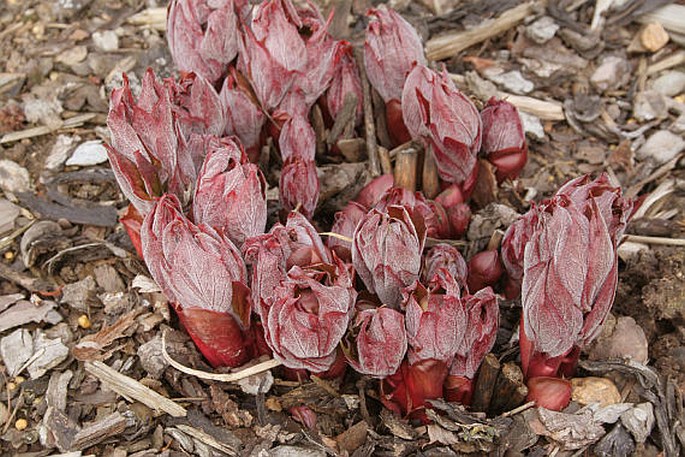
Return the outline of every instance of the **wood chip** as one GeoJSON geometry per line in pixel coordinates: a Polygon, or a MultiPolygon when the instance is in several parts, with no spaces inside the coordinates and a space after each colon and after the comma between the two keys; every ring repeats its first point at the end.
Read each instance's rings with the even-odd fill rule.
{"type": "Polygon", "coordinates": [[[184,417],[187,413],[186,409],[173,401],[163,396],[133,379],[113,369],[107,365],[98,361],[84,363],[86,371],[96,377],[107,387],[128,399],[132,399],[140,402],[152,409],[158,411],[162,411],[174,417],[184,417]]]}
{"type": "Polygon", "coordinates": [[[89,448],[111,437],[121,434],[129,426],[133,425],[133,420],[126,417],[120,413],[116,412],[95,423],[80,430],[74,437],[69,448],[74,449],[84,449],[89,448]]]}
{"type": "Polygon", "coordinates": [[[167,7],[156,7],[146,9],[128,18],[127,22],[133,25],[140,26],[147,26],[159,31],[166,31],[166,25],[167,7]]]}
{"type": "Polygon", "coordinates": [[[239,455],[234,449],[218,441],[212,436],[197,428],[182,424],[180,424],[175,427],[177,428],[195,439],[219,451],[232,456],[236,456],[239,455]]]}
{"type": "Polygon", "coordinates": [[[526,2],[502,13],[497,19],[482,22],[481,25],[477,26],[465,31],[461,31],[440,36],[430,39],[426,44],[426,55],[428,59],[435,60],[442,60],[451,57],[468,48],[500,34],[510,29],[528,17],[532,16],[538,6],[538,2],[526,2]]]}
{"type": "Polygon", "coordinates": [[[64,129],[69,129],[82,126],[85,123],[91,120],[97,116],[97,113],[85,113],[73,117],[66,120],[56,129],[45,126],[40,126],[6,134],[0,139],[0,144],[5,144],[22,140],[32,138],[49,134],[57,130],[64,129]]]}

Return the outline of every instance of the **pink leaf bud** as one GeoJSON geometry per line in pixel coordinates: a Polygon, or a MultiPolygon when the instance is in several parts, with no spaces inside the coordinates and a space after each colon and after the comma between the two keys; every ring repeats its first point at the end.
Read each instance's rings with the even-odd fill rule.
{"type": "Polygon", "coordinates": [[[498,250],[486,250],[475,255],[468,261],[468,271],[467,282],[469,289],[472,293],[476,292],[487,286],[494,286],[499,280],[503,272],[503,268],[499,258],[498,250]]]}
{"type": "Polygon", "coordinates": [[[352,248],[352,262],[358,274],[370,292],[376,294],[383,304],[397,308],[400,303],[402,289],[412,284],[418,279],[421,262],[421,257],[425,240],[425,228],[420,218],[412,219],[407,209],[401,206],[388,206],[386,213],[373,209],[359,222],[354,234],[352,248]]]}
{"type": "Polygon", "coordinates": [[[523,367],[528,376],[535,376],[532,366],[545,365],[544,360],[568,356],[577,347],[583,347],[596,337],[612,305],[617,285],[618,259],[616,249],[632,204],[621,196],[620,188],[611,187],[605,174],[593,181],[587,176],[572,180],[560,189],[555,197],[541,207],[535,231],[526,245],[524,252],[522,294],[523,318],[523,331],[531,346],[531,353],[523,367]]]}
{"type": "Polygon", "coordinates": [[[530,378],[527,383],[528,391],[528,395],[525,401],[535,401],[536,405],[553,411],[560,411],[566,407],[570,402],[572,395],[572,389],[571,382],[567,380],[553,377],[543,377],[530,378]]]}
{"type": "Polygon", "coordinates": [[[330,115],[333,119],[337,119],[340,114],[345,103],[345,99],[350,93],[356,97],[355,124],[361,123],[363,112],[363,103],[361,82],[358,69],[353,54],[353,49],[351,44],[346,42],[341,42],[338,50],[339,58],[328,90],[326,96],[326,106],[330,115]]]}
{"type": "Polygon", "coordinates": [[[311,218],[316,208],[319,196],[319,182],[317,174],[315,162],[311,160],[307,160],[296,155],[294,155],[285,161],[281,172],[279,189],[281,205],[285,210],[290,211],[296,210],[300,212],[308,218],[311,218]]]}
{"type": "Polygon", "coordinates": [[[316,144],[316,135],[313,128],[306,118],[299,116],[294,116],[287,120],[282,127],[279,139],[279,146],[283,162],[286,162],[293,157],[298,157],[305,161],[311,162],[315,160],[316,144]]]}
{"type": "MultiPolygon", "coordinates": [[[[338,234],[351,239],[358,224],[367,212],[366,208],[351,200],[343,209],[335,214],[333,224],[331,228],[331,232],[338,234]]],[[[333,236],[329,236],[326,241],[326,245],[337,254],[340,258],[346,262],[351,262],[351,242],[343,240],[333,236]]]]}
{"type": "Polygon", "coordinates": [[[451,183],[464,183],[472,174],[477,165],[477,155],[481,145],[481,119],[473,103],[457,89],[445,73],[438,73],[422,65],[416,65],[407,78],[402,95],[402,108],[405,125],[412,136],[421,140],[434,156],[440,178],[451,183]]]}
{"type": "Polygon", "coordinates": [[[395,11],[382,5],[368,11],[369,22],[364,45],[364,62],[369,81],[386,102],[401,99],[402,91],[407,75],[415,64],[426,65],[422,42],[414,27],[395,11]]]}
{"type": "Polygon", "coordinates": [[[427,284],[434,278],[439,269],[446,269],[450,275],[459,285],[463,289],[466,284],[467,272],[467,265],[465,260],[461,254],[455,247],[445,244],[438,244],[428,250],[424,257],[424,263],[422,275],[423,282],[427,284]]]}
{"type": "Polygon", "coordinates": [[[323,265],[305,270],[299,267],[293,267],[276,289],[273,304],[269,310],[266,320],[266,338],[275,358],[289,368],[304,369],[317,373],[325,372],[331,368],[336,361],[338,345],[347,330],[350,314],[356,298],[356,292],[352,286],[352,281],[344,265],[338,260],[336,265],[323,265]]]}
{"type": "Polygon", "coordinates": [[[224,107],[226,120],[225,133],[238,137],[247,150],[248,154],[253,161],[259,152],[262,128],[266,118],[248,82],[235,68],[231,67],[219,95],[224,107]]]}
{"type": "Polygon", "coordinates": [[[373,179],[360,190],[355,200],[357,202],[368,210],[375,207],[387,190],[394,186],[394,178],[392,174],[385,174],[373,179]]]}
{"type": "Polygon", "coordinates": [[[463,303],[460,298],[459,285],[447,271],[443,269],[434,277],[428,290],[418,282],[404,291],[405,321],[409,348],[408,353],[408,361],[412,365],[421,361],[430,359],[439,361],[449,366],[457,353],[462,349],[467,328],[467,314],[463,303]]]}
{"type": "Polygon", "coordinates": [[[173,194],[165,194],[155,205],[150,213],[145,217],[141,230],[143,256],[153,277],[170,300],[175,303],[182,322],[205,357],[215,366],[225,365],[236,366],[246,362],[249,356],[249,350],[243,331],[249,327],[251,308],[248,290],[246,286],[247,274],[244,262],[237,248],[226,238],[220,235],[208,226],[192,224],[183,214],[178,200],[173,194]]]}
{"type": "Polygon", "coordinates": [[[183,72],[196,72],[215,84],[224,75],[229,63],[237,56],[239,35],[238,20],[235,3],[242,3],[229,0],[216,1],[202,0],[173,0],[169,6],[167,21],[167,38],[172,56],[177,68],[183,72]]]}
{"type": "Polygon", "coordinates": [[[246,238],[262,234],[266,226],[267,210],[265,189],[266,183],[261,171],[256,165],[246,162],[247,158],[241,148],[229,138],[213,139],[214,145],[207,155],[199,175],[193,203],[193,215],[196,223],[203,223],[225,233],[236,246],[241,246],[246,238]]]}
{"type": "Polygon", "coordinates": [[[466,234],[471,220],[471,215],[472,215],[470,207],[466,203],[461,203],[446,209],[447,215],[452,236],[456,238],[461,238],[466,234]]]}
{"type": "Polygon", "coordinates": [[[481,113],[483,132],[482,151],[486,158],[497,168],[496,176],[499,183],[507,179],[516,178],[527,162],[527,145],[522,122],[515,106],[505,100],[496,100],[493,96],[481,113]]]}
{"type": "Polygon", "coordinates": [[[344,348],[350,365],[358,372],[379,378],[390,376],[398,370],[407,350],[407,342],[404,317],[401,313],[393,309],[385,307],[360,310],[355,319],[352,330],[352,340],[347,348],[344,348]]]}

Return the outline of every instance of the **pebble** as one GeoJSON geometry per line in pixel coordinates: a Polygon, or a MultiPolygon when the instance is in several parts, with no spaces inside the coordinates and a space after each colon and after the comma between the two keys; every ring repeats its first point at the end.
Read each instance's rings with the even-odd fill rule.
{"type": "Polygon", "coordinates": [[[634,99],[633,116],[639,121],[644,122],[656,119],[665,119],[668,115],[668,107],[666,97],[662,94],[654,90],[646,90],[637,94],[634,99]]]}
{"type": "Polygon", "coordinates": [[[91,140],[83,143],[78,146],[70,158],[66,162],[66,166],[91,166],[106,162],[108,159],[106,149],[100,140],[91,140]]]}
{"type": "Polygon", "coordinates": [[[54,96],[49,98],[45,97],[23,96],[23,108],[26,119],[29,123],[39,123],[55,129],[60,126],[62,122],[61,115],[63,108],[61,102],[54,96]]]}
{"type": "Polygon", "coordinates": [[[0,199],[0,234],[8,231],[13,229],[15,220],[19,216],[20,212],[20,208],[9,201],[5,199],[0,199]]]}
{"type": "Polygon", "coordinates": [[[621,415],[621,422],[625,427],[633,436],[636,442],[640,443],[644,443],[651,433],[654,426],[655,420],[653,406],[651,403],[641,403],[621,415]]]}
{"type": "Polygon", "coordinates": [[[516,94],[527,94],[534,90],[534,84],[530,81],[524,78],[520,71],[516,70],[504,72],[499,68],[493,67],[484,71],[484,75],[489,79],[509,91],[516,94]]]}
{"type": "Polygon", "coordinates": [[[663,48],[669,42],[669,36],[663,26],[658,22],[653,22],[644,26],[640,33],[640,42],[645,49],[651,52],[656,52],[663,48]]]}
{"type": "Polygon", "coordinates": [[[8,160],[0,160],[0,188],[5,191],[15,193],[25,192],[29,190],[30,186],[30,179],[28,170],[15,162],[8,160]]]}
{"type": "Polygon", "coordinates": [[[591,347],[589,351],[589,360],[606,360],[614,358],[625,359],[630,359],[641,363],[646,364],[648,360],[648,341],[642,327],[638,325],[632,317],[626,316],[622,316],[615,318],[611,315],[607,318],[607,323],[598,339],[591,347]]]}
{"type": "Polygon", "coordinates": [[[685,147],[685,141],[681,136],[674,134],[667,130],[661,130],[651,135],[636,153],[636,157],[640,160],[652,159],[659,165],[666,163],[678,155],[685,147]]]}
{"type": "Polygon", "coordinates": [[[553,38],[559,28],[559,26],[551,16],[544,16],[539,19],[528,26],[526,28],[525,32],[527,37],[539,44],[543,44],[553,38]]]}
{"type": "Polygon", "coordinates": [[[614,383],[608,379],[596,377],[587,377],[583,378],[575,378],[571,379],[572,389],[572,400],[584,406],[595,403],[599,403],[600,407],[604,407],[610,405],[620,403],[621,399],[620,393],[614,383]]]}
{"type": "Polygon", "coordinates": [[[96,47],[105,52],[110,52],[119,49],[119,40],[117,35],[114,31],[110,30],[100,32],[94,32],[92,36],[93,42],[96,47]]]}
{"type": "Polygon", "coordinates": [[[545,138],[545,134],[543,126],[539,118],[533,115],[520,111],[519,110],[519,115],[521,119],[524,130],[525,133],[529,134],[539,140],[545,138]]]}
{"type": "Polygon", "coordinates": [[[61,169],[62,166],[67,159],[74,143],[80,139],[78,136],[58,135],[54,144],[46,160],[45,165],[46,169],[53,171],[57,171],[61,169]]]}
{"type": "Polygon", "coordinates": [[[667,71],[662,74],[652,82],[652,89],[668,97],[673,97],[685,92],[685,72],[679,71],[667,71]]]}
{"type": "Polygon", "coordinates": [[[601,92],[617,89],[626,84],[631,79],[631,66],[627,59],[616,56],[608,56],[603,58],[602,62],[592,75],[590,79],[591,83],[601,92]]]}
{"type": "Polygon", "coordinates": [[[80,62],[84,61],[88,54],[87,46],[75,46],[67,49],[58,55],[56,56],[55,60],[57,63],[61,63],[65,65],[70,66],[77,64],[80,62]]]}

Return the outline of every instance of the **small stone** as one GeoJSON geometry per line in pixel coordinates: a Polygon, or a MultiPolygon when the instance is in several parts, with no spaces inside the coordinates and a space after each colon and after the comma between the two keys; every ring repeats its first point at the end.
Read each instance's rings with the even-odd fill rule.
{"type": "Polygon", "coordinates": [[[616,56],[608,56],[603,58],[599,67],[595,70],[590,79],[591,83],[601,92],[618,89],[625,85],[631,79],[631,66],[627,59],[616,56]]]}
{"type": "Polygon", "coordinates": [[[119,49],[119,40],[117,34],[111,30],[100,32],[94,32],[92,36],[93,42],[97,48],[105,52],[110,52],[119,49]]]}
{"type": "Polygon", "coordinates": [[[33,348],[33,339],[29,331],[25,329],[19,329],[0,340],[0,355],[10,377],[14,377],[34,353],[33,348]]]}
{"type": "Polygon", "coordinates": [[[91,326],[91,322],[87,315],[85,314],[84,314],[80,316],[79,317],[77,321],[79,326],[80,327],[84,329],[89,329],[91,326]]]}
{"type": "Polygon", "coordinates": [[[622,316],[617,318],[614,326],[609,335],[605,335],[604,331],[593,345],[589,351],[589,360],[606,360],[614,358],[625,359],[630,359],[641,363],[646,364],[648,360],[648,341],[643,329],[638,325],[632,317],[626,316],[622,316]]]}
{"type": "Polygon", "coordinates": [[[63,344],[60,338],[56,338],[52,339],[47,337],[42,331],[38,330],[34,339],[34,356],[33,360],[27,367],[29,373],[32,379],[36,379],[41,377],[49,370],[55,367],[65,360],[69,354],[69,348],[63,344]]]}
{"type": "Polygon", "coordinates": [[[519,112],[519,116],[521,119],[525,134],[529,134],[535,138],[540,140],[545,138],[544,128],[539,118],[533,115],[520,111],[519,112]]]}
{"type": "Polygon", "coordinates": [[[636,442],[640,443],[644,443],[651,433],[654,426],[655,420],[653,406],[651,403],[642,403],[625,412],[621,416],[621,421],[623,425],[633,436],[636,442]]]}
{"type": "Polygon", "coordinates": [[[653,22],[644,26],[640,33],[640,42],[645,49],[651,52],[655,52],[663,48],[669,42],[669,36],[663,26],[658,22],[653,22]]]}
{"type": "Polygon", "coordinates": [[[77,64],[85,60],[88,54],[88,51],[86,46],[79,45],[79,46],[70,47],[58,55],[55,59],[56,62],[61,63],[65,65],[70,66],[77,64]]]}
{"type": "Polygon", "coordinates": [[[604,407],[613,404],[620,403],[621,399],[620,393],[614,383],[606,378],[590,377],[584,378],[575,378],[571,379],[572,389],[572,400],[584,406],[599,402],[600,407],[604,407]]]}
{"type": "Polygon", "coordinates": [[[25,430],[28,426],[28,422],[26,419],[22,418],[19,419],[15,421],[15,427],[18,431],[22,431],[25,430]]]}
{"type": "Polygon", "coordinates": [[[30,179],[28,170],[15,162],[8,160],[0,160],[0,188],[5,191],[14,193],[27,192],[30,188],[30,179]]]}
{"type": "Polygon", "coordinates": [[[675,71],[667,71],[663,73],[652,82],[652,89],[668,97],[673,97],[685,92],[685,72],[673,70],[675,71]]]}
{"type": "Polygon", "coordinates": [[[651,90],[640,92],[634,97],[633,116],[639,121],[644,122],[656,119],[665,119],[668,115],[668,107],[666,97],[657,91],[651,90]]]}
{"type": "Polygon", "coordinates": [[[54,96],[48,97],[36,97],[28,94],[22,97],[24,113],[26,120],[30,123],[42,124],[51,128],[59,128],[62,124],[61,114],[63,111],[62,103],[54,96]]]}
{"type": "Polygon", "coordinates": [[[685,147],[685,140],[680,136],[674,134],[667,130],[661,130],[651,135],[636,153],[636,157],[641,160],[646,160],[651,159],[659,165],[663,164],[671,160],[679,154],[685,147]]]}
{"type": "Polygon", "coordinates": [[[45,162],[45,168],[52,171],[59,171],[67,159],[74,144],[79,138],[78,136],[58,135],[56,140],[45,162]]]}
{"type": "Polygon", "coordinates": [[[90,166],[100,164],[106,162],[108,159],[106,149],[100,140],[91,140],[83,143],[78,146],[70,158],[66,162],[66,166],[90,166]]]}
{"type": "Polygon", "coordinates": [[[520,71],[516,70],[506,72],[502,72],[501,68],[492,67],[492,69],[488,69],[484,72],[486,77],[495,83],[503,87],[510,92],[517,94],[527,94],[534,90],[535,86],[532,82],[524,78],[520,71]]]}
{"type": "Polygon", "coordinates": [[[21,212],[20,208],[9,201],[5,199],[0,199],[0,234],[12,230],[14,227],[14,222],[21,212]]]}
{"type": "Polygon", "coordinates": [[[559,26],[551,16],[544,16],[539,19],[528,26],[526,28],[525,32],[528,37],[539,44],[543,44],[553,38],[559,28],[559,26]]]}

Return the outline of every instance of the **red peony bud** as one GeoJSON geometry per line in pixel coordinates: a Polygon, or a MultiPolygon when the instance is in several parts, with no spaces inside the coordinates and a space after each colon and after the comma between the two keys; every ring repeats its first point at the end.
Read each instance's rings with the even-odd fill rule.
{"type": "Polygon", "coordinates": [[[516,178],[527,162],[527,145],[521,119],[515,106],[504,100],[496,100],[493,96],[481,113],[483,128],[483,134],[482,151],[485,156],[497,169],[496,176],[499,183],[507,179],[516,178]]]}
{"type": "Polygon", "coordinates": [[[352,94],[356,97],[355,124],[361,124],[363,113],[363,100],[361,82],[358,69],[354,58],[352,44],[345,42],[340,42],[338,50],[339,56],[331,82],[325,98],[328,112],[333,119],[337,119],[341,112],[348,94],[352,94]]]}
{"type": "Polygon", "coordinates": [[[294,369],[304,369],[317,373],[325,372],[331,368],[336,361],[338,345],[347,330],[350,314],[356,298],[356,292],[353,287],[351,278],[343,263],[336,259],[336,265],[322,265],[305,269],[295,266],[286,275],[274,292],[273,304],[270,308],[266,320],[266,340],[273,352],[274,358],[281,361],[286,367],[294,369]]]}
{"type": "Polygon", "coordinates": [[[539,209],[537,226],[525,247],[523,266],[522,305],[523,334],[521,340],[530,342],[525,356],[522,350],[523,371],[529,377],[549,374],[549,366],[574,365],[564,358],[577,357],[578,348],[582,348],[597,336],[613,302],[617,281],[618,259],[616,249],[630,212],[631,203],[621,197],[621,191],[609,184],[607,175],[603,175],[592,182],[587,175],[573,180],[560,189],[554,198],[539,209]]]}
{"type": "Polygon", "coordinates": [[[239,252],[231,242],[208,226],[192,224],[183,214],[178,199],[173,195],[167,194],[157,201],[152,210],[145,218],[141,230],[143,256],[153,277],[175,307],[184,326],[202,353],[213,366],[229,366],[234,367],[246,362],[250,357],[245,330],[249,328],[251,308],[245,264],[239,252]]]}
{"type": "Polygon", "coordinates": [[[239,36],[238,15],[236,11],[236,3],[243,3],[230,0],[215,1],[203,0],[172,0],[169,6],[167,20],[167,38],[170,51],[176,66],[181,72],[196,72],[215,84],[224,76],[229,64],[237,56],[239,36]]]}
{"type": "Polygon", "coordinates": [[[468,230],[472,215],[470,207],[466,203],[461,203],[447,209],[446,211],[452,235],[456,238],[460,238],[464,236],[468,230]]]}
{"type": "Polygon", "coordinates": [[[392,375],[398,370],[406,352],[407,346],[404,317],[401,313],[393,309],[384,307],[361,310],[357,314],[352,329],[351,342],[344,348],[349,364],[360,373],[380,378],[392,375]]]}
{"type": "Polygon", "coordinates": [[[421,40],[415,29],[400,14],[382,5],[377,8],[369,10],[367,14],[369,18],[364,46],[364,62],[369,81],[387,103],[391,100],[400,100],[406,77],[415,64],[425,65],[426,61],[421,40]]]}
{"type": "Polygon", "coordinates": [[[488,286],[494,286],[499,280],[503,272],[503,268],[499,259],[499,253],[495,250],[483,251],[473,256],[468,263],[468,276],[467,283],[471,292],[476,292],[488,286]]]}
{"type": "MultiPolygon", "coordinates": [[[[367,212],[366,208],[351,200],[341,211],[336,212],[333,224],[331,228],[331,232],[338,234],[351,239],[358,224],[367,212]]],[[[326,241],[326,245],[342,259],[346,262],[351,263],[351,242],[343,240],[333,236],[329,236],[326,241]]]]}
{"type": "Polygon", "coordinates": [[[281,152],[281,156],[284,162],[296,156],[305,161],[314,161],[316,149],[316,135],[310,123],[303,117],[299,116],[295,116],[290,118],[283,124],[279,139],[279,148],[281,152]]]}
{"type": "Polygon", "coordinates": [[[360,190],[355,200],[357,202],[368,210],[375,207],[381,199],[381,198],[386,192],[386,191],[394,186],[394,178],[392,174],[386,174],[375,178],[360,190]]]}
{"type": "Polygon", "coordinates": [[[445,244],[438,244],[426,252],[424,259],[424,263],[422,275],[422,279],[424,283],[430,283],[437,273],[439,269],[446,269],[454,280],[458,283],[460,288],[464,288],[466,284],[467,272],[467,265],[465,260],[461,254],[455,247],[445,244]]]}
{"type": "Polygon", "coordinates": [[[404,122],[412,137],[421,140],[434,156],[440,178],[447,182],[460,184],[466,182],[472,175],[477,165],[477,155],[481,145],[481,122],[479,114],[472,102],[456,88],[446,73],[438,73],[422,65],[417,65],[408,75],[402,95],[402,106],[404,122]]]}
{"type": "Polygon", "coordinates": [[[496,339],[499,322],[499,313],[498,300],[491,288],[488,287],[463,298],[467,312],[468,318],[463,349],[455,358],[450,368],[449,374],[445,383],[445,398],[451,401],[460,401],[465,404],[470,403],[473,386],[473,379],[485,356],[493,347],[496,339]]]}
{"type": "Polygon", "coordinates": [[[433,238],[444,239],[449,238],[451,234],[451,229],[449,223],[448,216],[443,207],[438,203],[426,199],[422,192],[412,192],[406,189],[397,187],[389,188],[374,207],[380,211],[385,211],[390,205],[403,206],[413,214],[418,214],[424,221],[426,229],[426,236],[433,238]]]}
{"type": "Polygon", "coordinates": [[[241,246],[246,238],[264,233],[267,215],[266,194],[266,183],[261,171],[256,165],[247,162],[247,158],[241,148],[229,138],[211,140],[214,146],[207,155],[199,175],[193,203],[193,215],[196,223],[203,223],[225,233],[236,246],[241,246]]]}
{"type": "Polygon", "coordinates": [[[292,416],[294,420],[305,426],[308,429],[313,431],[316,430],[317,416],[315,412],[308,407],[303,405],[290,407],[289,411],[292,416]]]}
{"type": "Polygon", "coordinates": [[[381,400],[386,407],[399,415],[420,419],[426,423],[427,419],[422,412],[428,400],[441,398],[443,394],[443,382],[447,375],[447,367],[444,362],[428,359],[411,365],[404,360],[397,372],[381,380],[381,400]]]}
{"type": "Polygon", "coordinates": [[[294,156],[286,160],[282,168],[279,187],[281,204],[284,209],[290,211],[296,210],[300,212],[308,218],[311,218],[317,206],[319,195],[319,182],[317,174],[315,162],[300,158],[299,156],[294,156]]]}
{"type": "Polygon", "coordinates": [[[525,401],[535,401],[536,405],[554,411],[560,411],[566,407],[570,402],[572,395],[572,387],[570,381],[563,379],[552,377],[537,377],[528,380],[527,384],[528,390],[528,395],[525,401]]]}
{"type": "Polygon", "coordinates": [[[258,156],[261,143],[261,133],[266,117],[253,93],[249,83],[235,68],[231,67],[219,95],[224,107],[226,120],[225,133],[229,135],[235,135],[245,147],[250,158],[254,162],[258,156]]]}
{"type": "Polygon", "coordinates": [[[422,252],[425,240],[425,229],[421,218],[413,220],[403,206],[389,206],[386,213],[373,209],[359,222],[354,234],[352,246],[352,262],[356,271],[370,292],[376,294],[383,304],[396,308],[400,305],[402,289],[412,284],[418,279],[422,252]]]}
{"type": "Polygon", "coordinates": [[[501,259],[507,274],[507,282],[506,286],[507,298],[512,299],[519,295],[523,276],[523,266],[524,250],[526,245],[533,235],[538,221],[538,210],[534,204],[533,207],[524,215],[517,220],[507,229],[501,243],[501,259]]]}

